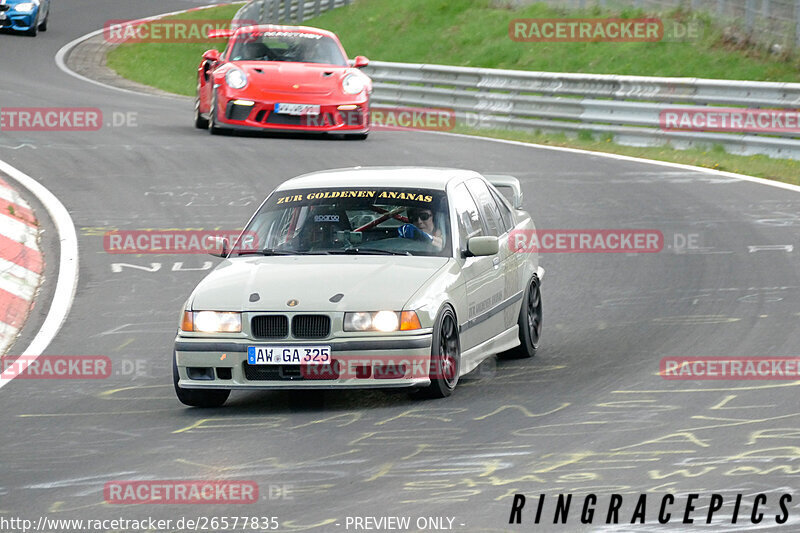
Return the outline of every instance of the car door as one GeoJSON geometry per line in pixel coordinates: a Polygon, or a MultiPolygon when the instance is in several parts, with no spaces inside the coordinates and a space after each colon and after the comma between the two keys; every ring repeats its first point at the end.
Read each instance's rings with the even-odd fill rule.
{"type": "Polygon", "coordinates": [[[481,179],[477,178],[467,181],[467,187],[478,205],[488,230],[487,234],[499,237],[499,250],[493,261],[497,278],[497,292],[502,294],[497,304],[493,306],[499,321],[497,333],[512,327],[517,323],[518,316],[517,311],[518,307],[512,304],[519,299],[519,256],[511,251],[508,241],[508,234],[511,229],[511,219],[504,214],[494,195],[487,184],[481,179]]]}
{"type": "MultiPolygon", "coordinates": [[[[466,317],[460,317],[462,351],[466,351],[493,337],[502,331],[503,323],[502,315],[493,312],[493,307],[499,303],[503,294],[503,280],[500,274],[500,258],[496,256],[469,257],[463,258],[462,273],[465,279],[465,285],[468,313],[466,317]]],[[[465,184],[461,183],[454,188],[451,197],[457,220],[462,251],[466,251],[467,240],[472,237],[496,233],[492,225],[487,225],[483,219],[482,212],[465,184]]]]}

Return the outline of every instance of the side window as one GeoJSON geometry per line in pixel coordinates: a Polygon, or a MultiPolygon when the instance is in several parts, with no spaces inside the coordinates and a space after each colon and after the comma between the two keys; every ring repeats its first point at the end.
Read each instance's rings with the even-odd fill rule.
{"type": "Polygon", "coordinates": [[[506,232],[499,209],[495,201],[484,182],[479,179],[473,179],[467,182],[467,187],[479,206],[487,226],[488,235],[495,236],[499,236],[506,232]]]}
{"type": "Polygon", "coordinates": [[[455,187],[452,197],[452,202],[458,221],[458,227],[462,243],[466,243],[466,239],[476,236],[480,236],[484,234],[477,206],[463,183],[455,187]]]}
{"type": "Polygon", "coordinates": [[[505,227],[507,231],[511,231],[514,227],[514,217],[509,207],[502,197],[496,190],[491,187],[488,187],[498,207],[505,227]]]}

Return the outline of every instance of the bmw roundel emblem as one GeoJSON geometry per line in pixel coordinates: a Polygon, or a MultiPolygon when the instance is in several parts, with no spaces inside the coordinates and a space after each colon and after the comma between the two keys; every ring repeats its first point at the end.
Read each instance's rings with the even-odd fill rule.
{"type": "Polygon", "coordinates": [[[299,301],[295,299],[291,299],[287,301],[287,306],[292,307],[294,307],[298,305],[299,301]]]}

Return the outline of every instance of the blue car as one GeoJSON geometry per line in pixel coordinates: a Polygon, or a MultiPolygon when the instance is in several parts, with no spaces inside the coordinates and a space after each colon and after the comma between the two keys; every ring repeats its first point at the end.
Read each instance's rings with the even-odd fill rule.
{"type": "Polygon", "coordinates": [[[50,7],[50,0],[0,0],[0,28],[19,31],[31,36],[36,36],[39,30],[46,31],[49,17],[50,7]]]}

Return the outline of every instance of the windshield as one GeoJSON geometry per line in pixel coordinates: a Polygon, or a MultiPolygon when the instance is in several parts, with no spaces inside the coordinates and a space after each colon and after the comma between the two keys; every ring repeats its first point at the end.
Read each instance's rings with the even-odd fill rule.
{"type": "Polygon", "coordinates": [[[332,38],[312,33],[281,31],[242,34],[237,38],[232,48],[231,60],[302,62],[334,65],[339,66],[348,66],[347,60],[339,46],[332,38]]]}
{"type": "Polygon", "coordinates": [[[450,231],[446,198],[443,191],[409,188],[326,188],[276,191],[258,212],[244,232],[259,244],[257,250],[248,250],[247,242],[237,254],[259,253],[268,254],[337,254],[450,256],[450,231]]]}

